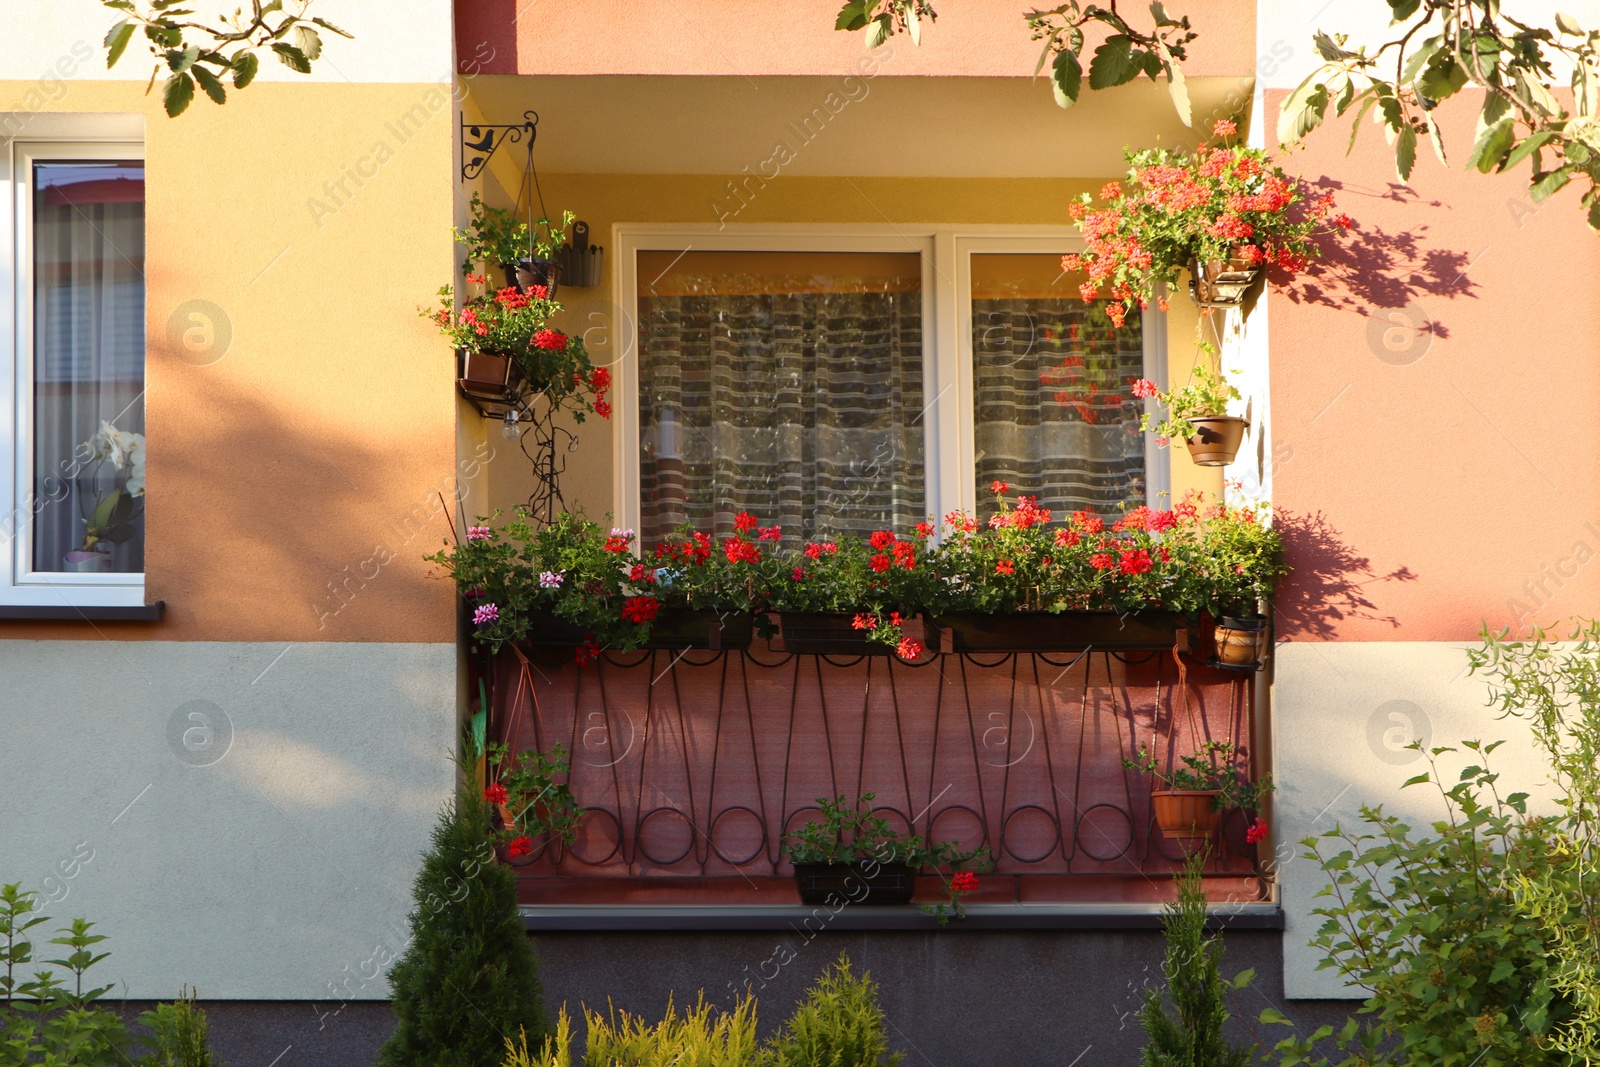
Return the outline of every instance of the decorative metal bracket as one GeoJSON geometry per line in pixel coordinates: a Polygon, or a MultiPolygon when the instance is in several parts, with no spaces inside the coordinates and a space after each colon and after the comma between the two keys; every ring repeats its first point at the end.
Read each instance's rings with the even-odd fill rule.
{"type": "Polygon", "coordinates": [[[461,139],[462,157],[461,178],[463,182],[477,178],[497,150],[507,142],[520,143],[526,135],[530,151],[536,138],[538,118],[536,111],[524,111],[525,122],[516,124],[467,124],[463,115],[461,122],[461,139]]]}

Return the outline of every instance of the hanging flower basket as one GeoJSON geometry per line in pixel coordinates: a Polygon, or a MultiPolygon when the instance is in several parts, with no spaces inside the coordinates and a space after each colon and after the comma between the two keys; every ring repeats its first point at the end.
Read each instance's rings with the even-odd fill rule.
{"type": "Polygon", "coordinates": [[[1243,418],[1223,415],[1189,419],[1195,428],[1195,434],[1185,440],[1193,462],[1201,466],[1224,466],[1234,461],[1242,443],[1243,437],[1250,424],[1243,418]]]}
{"type": "Polygon", "coordinates": [[[1182,842],[1196,842],[1208,839],[1220,821],[1220,812],[1217,807],[1220,791],[1208,790],[1152,790],[1151,798],[1156,824],[1166,836],[1182,842]]]}
{"type": "Polygon", "coordinates": [[[514,361],[509,354],[497,352],[486,352],[461,349],[458,353],[459,386],[467,395],[488,399],[504,399],[509,391],[510,377],[514,361]]]}
{"type": "Polygon", "coordinates": [[[1267,646],[1267,620],[1263,617],[1257,616],[1250,618],[1221,617],[1217,620],[1214,631],[1218,665],[1234,669],[1255,670],[1261,666],[1267,646]]]}
{"type": "Polygon", "coordinates": [[[559,261],[552,259],[537,258],[520,260],[514,270],[515,284],[530,292],[535,285],[545,287],[548,297],[553,298],[557,291],[561,265],[559,261]]]}
{"type": "Polygon", "coordinates": [[[1262,274],[1261,269],[1252,265],[1250,260],[1242,258],[1231,258],[1227,260],[1210,260],[1202,262],[1189,259],[1190,283],[1190,295],[1199,307],[1236,307],[1241,305],[1247,292],[1262,274]]]}
{"type": "Polygon", "coordinates": [[[906,863],[864,863],[859,864],[795,863],[793,869],[802,904],[823,905],[842,903],[879,906],[905,905],[910,903],[915,892],[916,870],[906,863]]]}

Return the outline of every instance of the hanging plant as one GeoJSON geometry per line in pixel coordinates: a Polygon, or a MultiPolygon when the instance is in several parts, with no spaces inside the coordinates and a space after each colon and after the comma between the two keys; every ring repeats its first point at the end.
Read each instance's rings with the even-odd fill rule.
{"type": "Polygon", "coordinates": [[[1180,271],[1189,269],[1201,283],[1196,295],[1201,303],[1237,302],[1215,284],[1239,284],[1225,275],[1274,267],[1297,274],[1322,254],[1320,239],[1352,227],[1349,216],[1334,213],[1332,194],[1317,194],[1276,165],[1264,150],[1225,143],[1238,132],[1233,121],[1219,121],[1212,127],[1219,144],[1202,144],[1192,151],[1162,149],[1124,150],[1128,169],[1125,181],[1108,183],[1101,190],[1101,207],[1086,192],[1070,211],[1086,243],[1085,253],[1063,256],[1063,270],[1089,274],[1079,291],[1086,301],[1100,300],[1104,289],[1114,302],[1107,311],[1119,327],[1127,313],[1155,302],[1166,308],[1161,292],[1176,290],[1180,271]]]}

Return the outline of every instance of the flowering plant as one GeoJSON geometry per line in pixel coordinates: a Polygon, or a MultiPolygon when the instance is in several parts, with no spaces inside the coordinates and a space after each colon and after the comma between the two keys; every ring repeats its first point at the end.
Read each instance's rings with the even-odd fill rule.
{"type": "Polygon", "coordinates": [[[100,472],[108,462],[114,472],[111,486],[98,496],[92,509],[85,516],[85,533],[81,551],[96,551],[99,543],[116,544],[130,540],[135,534],[145,492],[145,439],[142,434],[121,430],[102,419],[99,431],[88,441],[79,446],[77,453],[95,460],[96,470],[92,482],[98,485],[100,472]]]}
{"type": "MultiPolygon", "coordinates": [[[[1141,430],[1156,434],[1158,445],[1166,446],[1171,439],[1186,440],[1196,434],[1195,420],[1226,415],[1229,402],[1240,399],[1240,394],[1221,371],[1213,372],[1204,361],[1192,368],[1190,381],[1180,389],[1163,391],[1152,381],[1140,378],[1133,385],[1132,390],[1135,397],[1156,399],[1166,412],[1165,417],[1158,420],[1148,411],[1141,415],[1141,430]]],[[[1202,342],[1201,349],[1212,351],[1210,345],[1202,342]]]]}
{"type": "Polygon", "coordinates": [[[502,810],[509,817],[500,831],[512,858],[531,853],[534,838],[546,833],[570,845],[583,816],[565,779],[570,763],[566,750],[558,744],[549,753],[527,750],[512,757],[505,744],[490,744],[485,751],[492,782],[484,790],[485,799],[502,810]]]}
{"type": "Polygon", "coordinates": [[[1260,798],[1274,788],[1269,774],[1251,780],[1237,764],[1235,757],[1245,754],[1228,742],[1210,741],[1201,746],[1197,753],[1180,757],[1177,766],[1163,770],[1158,759],[1142,745],[1134,758],[1124,758],[1124,767],[1152,776],[1162,788],[1171,790],[1213,792],[1213,805],[1216,810],[1237,807],[1252,814],[1259,806],[1260,798]]]}
{"type": "MultiPolygon", "coordinates": [[[[604,396],[612,383],[609,369],[592,366],[583,340],[550,328],[549,321],[563,306],[550,297],[548,287],[536,284],[525,289],[510,286],[467,300],[458,314],[455,310],[453,286],[446,285],[439,290],[440,307],[420,312],[434,321],[457,350],[510,355],[523,382],[549,399],[553,411],[568,407],[576,421],[583,422],[588,410],[608,419],[612,409],[604,396]]],[[[469,282],[484,282],[485,278],[468,274],[469,282]]]]}
{"type": "Polygon", "coordinates": [[[1322,253],[1317,238],[1353,226],[1349,216],[1334,213],[1331,194],[1312,194],[1300,181],[1287,175],[1263,150],[1225,142],[1237,132],[1234,122],[1220,120],[1212,128],[1220,144],[1202,144],[1192,151],[1156,149],[1124,151],[1128,169],[1125,181],[1108,183],[1101,190],[1102,207],[1087,192],[1069,210],[1087,244],[1085,253],[1064,256],[1062,266],[1067,272],[1087,271],[1088,279],[1079,289],[1086,301],[1097,299],[1104,287],[1118,303],[1107,309],[1118,326],[1126,313],[1160,299],[1158,288],[1175,289],[1179,271],[1190,262],[1239,261],[1250,267],[1274,266],[1296,274],[1322,253]]]}
{"type": "Polygon", "coordinates": [[[456,241],[467,248],[462,267],[463,271],[470,271],[475,263],[491,266],[513,266],[523,258],[549,259],[561,245],[564,233],[575,217],[572,212],[563,212],[559,230],[549,218],[542,217],[533,221],[532,227],[512,210],[490,207],[475,192],[470,205],[472,214],[469,230],[453,230],[456,241]]]}

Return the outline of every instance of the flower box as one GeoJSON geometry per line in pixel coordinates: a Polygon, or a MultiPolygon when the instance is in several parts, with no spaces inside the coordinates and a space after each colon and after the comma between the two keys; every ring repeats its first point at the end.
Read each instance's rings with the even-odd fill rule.
{"type": "MultiPolygon", "coordinates": [[[[855,628],[855,615],[838,613],[802,612],[783,611],[772,613],[776,620],[777,634],[773,641],[773,648],[780,652],[846,656],[889,655],[895,651],[890,645],[869,640],[868,630],[855,628]]],[[[917,637],[922,630],[922,644],[927,651],[937,652],[940,648],[937,629],[924,623],[920,615],[906,618],[904,629],[908,636],[917,637]]]]}
{"type": "Polygon", "coordinates": [[[548,612],[534,610],[529,612],[529,623],[524,643],[538,647],[574,647],[585,643],[589,632],[577,625],[548,612]]]}
{"type": "Polygon", "coordinates": [[[735,649],[749,647],[752,635],[752,617],[744,613],[663,609],[650,625],[650,635],[644,647],[680,649],[686,648],[721,649],[735,649]]]}
{"type": "Polygon", "coordinates": [[[459,350],[459,385],[463,393],[485,399],[503,399],[508,396],[513,360],[509,354],[459,350]]]}
{"type": "Polygon", "coordinates": [[[796,863],[793,868],[802,903],[810,905],[855,904],[878,906],[906,905],[910,903],[915,891],[916,869],[904,863],[867,863],[857,864],[796,863]]]}
{"type": "Polygon", "coordinates": [[[950,652],[1029,652],[1074,651],[1086,648],[1140,650],[1169,649],[1176,643],[1177,633],[1187,625],[1182,616],[1170,611],[1148,610],[1128,613],[1104,612],[1019,612],[1003,614],[953,613],[934,618],[935,625],[948,633],[950,652]]]}

